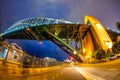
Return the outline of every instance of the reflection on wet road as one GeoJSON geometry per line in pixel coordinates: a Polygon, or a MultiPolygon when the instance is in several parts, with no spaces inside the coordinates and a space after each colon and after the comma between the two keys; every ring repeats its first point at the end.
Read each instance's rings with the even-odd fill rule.
{"type": "MultiPolygon", "coordinates": [[[[12,79],[10,80],[86,80],[75,68],[74,66],[66,66],[62,67],[59,69],[53,71],[45,72],[47,73],[42,73],[32,76],[26,76],[12,79]]],[[[6,80],[8,80],[7,78],[6,80]]]]}
{"type": "Polygon", "coordinates": [[[11,78],[8,76],[7,75],[5,79],[4,77],[4,79],[0,77],[0,80],[120,80],[120,66],[119,68],[120,64],[118,63],[114,64],[113,66],[113,64],[101,65],[97,64],[99,65],[95,64],[90,64],[82,65],[80,64],[76,66],[68,64],[67,64],[56,69],[41,73],[34,75],[29,76],[25,75],[20,77],[11,77],[11,78]]]}

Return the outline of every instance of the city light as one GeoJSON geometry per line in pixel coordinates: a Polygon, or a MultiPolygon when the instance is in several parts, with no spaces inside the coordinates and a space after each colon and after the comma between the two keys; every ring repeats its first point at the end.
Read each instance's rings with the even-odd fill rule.
{"type": "Polygon", "coordinates": [[[31,30],[29,29],[31,28],[26,28],[27,31],[31,30]]]}
{"type": "Polygon", "coordinates": [[[92,57],[90,56],[86,56],[87,59],[90,59],[92,57]]]}
{"type": "Polygon", "coordinates": [[[110,50],[112,47],[112,43],[108,41],[106,41],[105,44],[110,50]]]}
{"type": "Polygon", "coordinates": [[[73,54],[77,54],[76,50],[75,52],[74,50],[73,54]]]}
{"type": "Polygon", "coordinates": [[[70,58],[70,60],[73,60],[74,59],[71,55],[70,58]]]}
{"type": "Polygon", "coordinates": [[[42,44],[42,41],[39,41],[39,44],[42,44]]]}
{"type": "Polygon", "coordinates": [[[83,52],[86,52],[86,49],[84,47],[83,52]]]}

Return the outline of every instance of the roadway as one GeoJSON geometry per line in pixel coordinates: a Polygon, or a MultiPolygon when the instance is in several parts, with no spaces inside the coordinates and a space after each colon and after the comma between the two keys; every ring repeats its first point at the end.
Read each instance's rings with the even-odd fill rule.
{"type": "Polygon", "coordinates": [[[12,78],[7,78],[7,77],[2,80],[86,80],[75,68],[74,66],[70,65],[66,65],[64,66],[63,66],[55,70],[50,71],[43,73],[38,74],[30,76],[24,76],[18,77],[14,78],[16,77],[12,78]]]}
{"type": "Polygon", "coordinates": [[[31,76],[24,76],[13,78],[7,78],[6,76],[6,79],[4,78],[5,79],[0,79],[1,80],[116,80],[120,80],[120,60],[118,60],[117,63],[114,62],[111,64],[102,63],[98,64],[78,64],[75,66],[76,65],[67,64],[55,70],[49,71],[45,73],[42,73],[31,76]]]}
{"type": "Polygon", "coordinates": [[[115,59],[117,60],[114,60],[106,62],[94,64],[79,64],[80,68],[81,69],[78,69],[80,72],[86,75],[87,73],[87,77],[91,78],[93,78],[88,80],[97,80],[95,79],[100,80],[120,80],[120,59],[115,59]]]}

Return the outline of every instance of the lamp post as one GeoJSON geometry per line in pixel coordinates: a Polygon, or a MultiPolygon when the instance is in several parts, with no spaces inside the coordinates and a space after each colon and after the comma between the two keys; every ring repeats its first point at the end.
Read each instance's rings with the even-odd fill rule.
{"type": "Polygon", "coordinates": [[[34,54],[32,62],[32,68],[34,68],[34,63],[36,55],[34,54]]]}

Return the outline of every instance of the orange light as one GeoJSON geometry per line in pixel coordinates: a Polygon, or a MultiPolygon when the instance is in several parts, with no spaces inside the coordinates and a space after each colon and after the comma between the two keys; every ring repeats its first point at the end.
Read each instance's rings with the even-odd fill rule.
{"type": "Polygon", "coordinates": [[[31,30],[29,29],[31,28],[26,28],[27,31],[31,30]]]}
{"type": "Polygon", "coordinates": [[[70,60],[73,60],[74,59],[71,55],[70,58],[70,60]]]}
{"type": "Polygon", "coordinates": [[[75,52],[74,50],[73,54],[77,54],[76,50],[75,52]]]}

